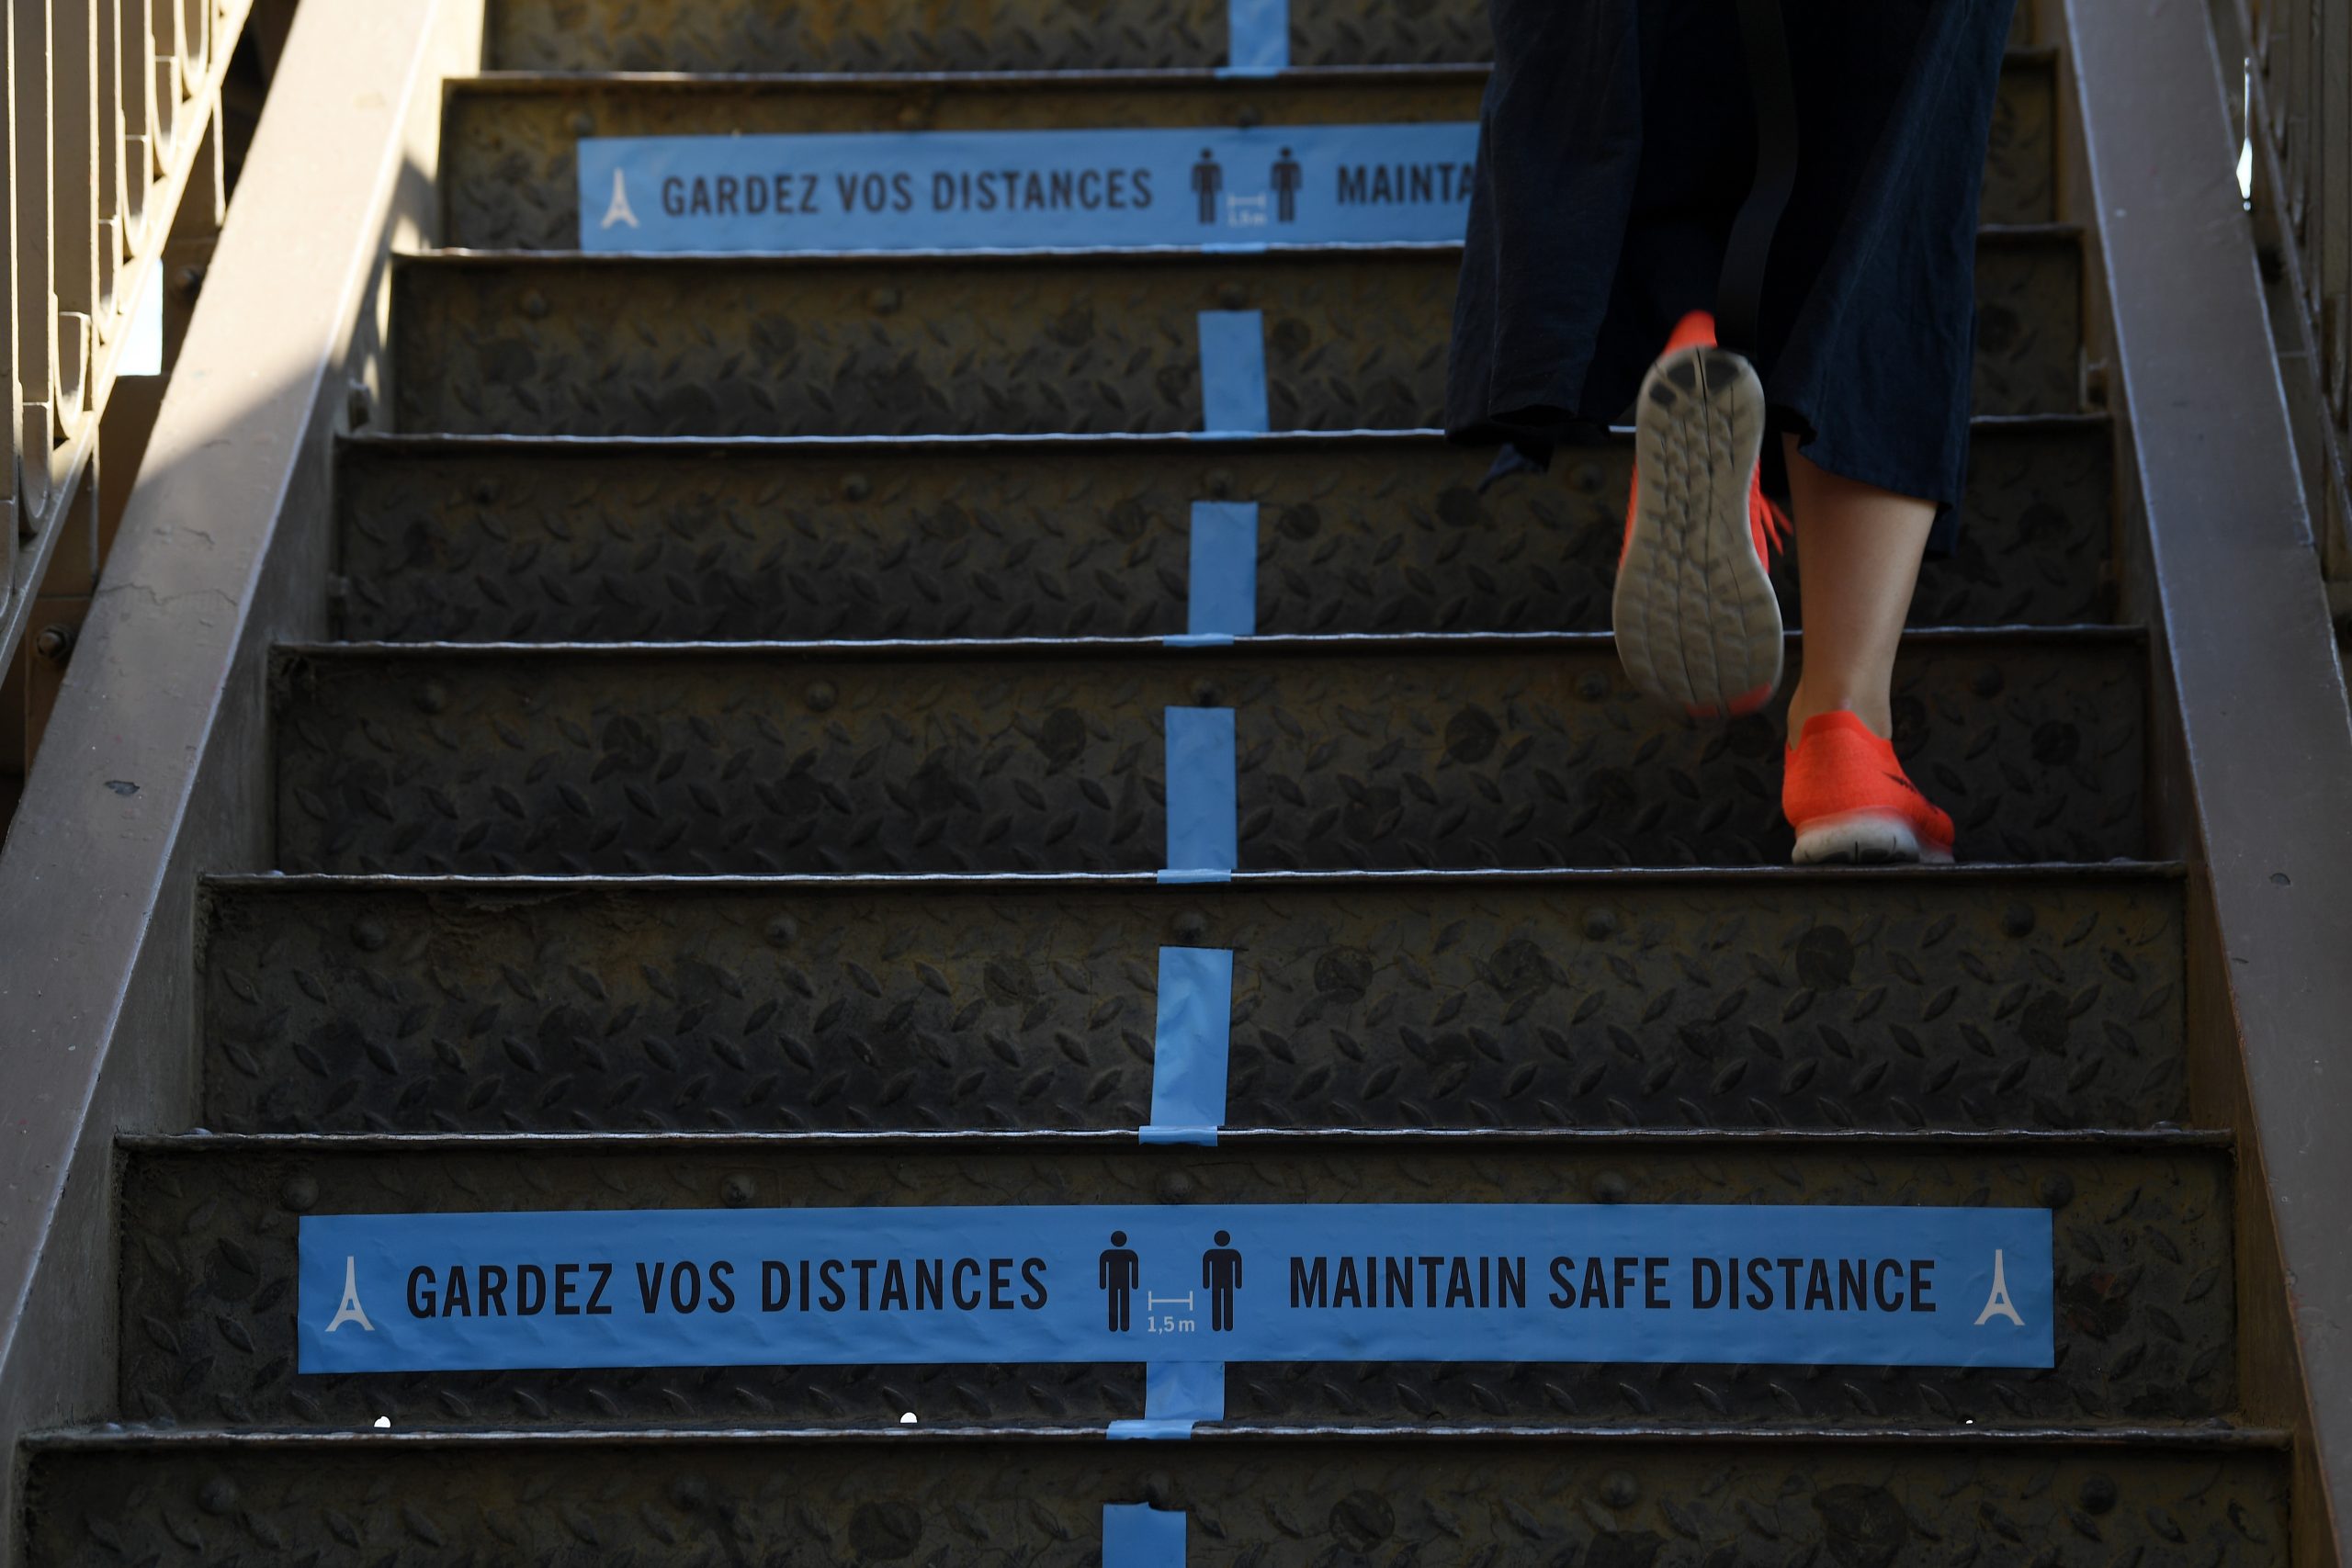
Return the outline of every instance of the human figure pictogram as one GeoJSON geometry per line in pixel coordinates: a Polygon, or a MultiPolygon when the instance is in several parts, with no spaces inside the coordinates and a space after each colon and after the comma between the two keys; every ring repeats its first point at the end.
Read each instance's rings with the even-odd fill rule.
{"type": "Polygon", "coordinates": [[[1205,225],[1214,225],[1217,220],[1217,198],[1223,188],[1223,177],[1221,166],[1216,159],[1212,150],[1204,148],[1200,160],[1192,168],[1192,186],[1199,200],[1199,221],[1205,225]]]}
{"type": "Polygon", "coordinates": [[[1303,169],[1289,147],[1283,147],[1271,172],[1271,184],[1277,199],[1277,220],[1285,223],[1295,221],[1296,217],[1296,195],[1303,183],[1303,169]]]}
{"type": "Polygon", "coordinates": [[[1110,1332],[1128,1332],[1131,1325],[1131,1297],[1139,1281],[1139,1255],[1126,1245],[1127,1238],[1125,1231],[1114,1231],[1110,1238],[1112,1245],[1099,1256],[1098,1284],[1106,1292],[1108,1325],[1110,1332]]]}
{"type": "Polygon", "coordinates": [[[1235,1294],[1242,1285],[1242,1255],[1230,1246],[1230,1234],[1221,1229],[1215,1234],[1215,1246],[1203,1254],[1202,1284],[1210,1293],[1212,1332],[1229,1331],[1234,1325],[1235,1294]]]}

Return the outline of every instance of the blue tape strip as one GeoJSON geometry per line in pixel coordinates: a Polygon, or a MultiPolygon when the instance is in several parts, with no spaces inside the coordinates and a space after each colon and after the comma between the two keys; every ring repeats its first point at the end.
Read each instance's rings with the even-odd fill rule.
{"type": "Polygon", "coordinates": [[[1196,644],[1221,643],[1255,634],[1259,528],[1259,508],[1256,502],[1195,502],[1191,514],[1187,630],[1183,637],[1169,641],[1196,644]]]}
{"type": "Polygon", "coordinates": [[[1162,882],[1228,882],[1243,857],[1238,828],[1243,819],[1232,751],[1232,710],[1228,707],[1169,707],[1167,714],[1167,796],[1169,800],[1169,866],[1159,874],[1162,882]]]}
{"type": "Polygon", "coordinates": [[[1182,1439],[1191,1438],[1196,1423],[1222,1421],[1225,1412],[1225,1365],[1221,1362],[1155,1362],[1147,1364],[1146,1416],[1142,1418],[1113,1421],[1107,1431],[1112,1439],[1182,1439]]]}
{"type": "Polygon", "coordinates": [[[1227,0],[1229,39],[1227,74],[1257,74],[1282,71],[1289,66],[1289,0],[1227,0]]]}
{"type": "Polygon", "coordinates": [[[1226,1112],[1231,1027],[1234,954],[1232,951],[1164,946],[1159,951],[1159,974],[1150,1121],[1139,1131],[1142,1143],[1215,1145],[1226,1112]]]}
{"type": "Polygon", "coordinates": [[[1198,324],[1204,434],[1263,434],[1270,429],[1266,377],[1262,312],[1254,310],[1199,312],[1198,324]]]}
{"type": "Polygon", "coordinates": [[[1105,1506],[1103,1512],[1102,1568],[1184,1568],[1186,1543],[1186,1514],[1180,1510],[1161,1510],[1146,1504],[1105,1506]]]}
{"type": "Polygon", "coordinates": [[[1161,882],[1227,881],[1238,865],[1238,800],[1235,713],[1231,708],[1171,707],[1165,710],[1166,869],[1159,874],[1161,882]]]}

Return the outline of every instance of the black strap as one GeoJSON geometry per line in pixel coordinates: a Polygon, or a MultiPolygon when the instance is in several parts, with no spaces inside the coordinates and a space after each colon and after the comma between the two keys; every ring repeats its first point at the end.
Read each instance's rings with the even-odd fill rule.
{"type": "Polygon", "coordinates": [[[1719,284],[1716,312],[1718,339],[1724,345],[1754,357],[1758,347],[1760,304],[1773,238],[1791,195],[1797,171],[1798,136],[1794,86],[1780,0],[1738,0],[1739,22],[1757,122],[1758,152],[1754,185],[1735,219],[1719,284]]]}

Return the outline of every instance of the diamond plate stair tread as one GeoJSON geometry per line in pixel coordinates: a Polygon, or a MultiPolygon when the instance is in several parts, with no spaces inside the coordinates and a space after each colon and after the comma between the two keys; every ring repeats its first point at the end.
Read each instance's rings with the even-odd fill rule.
{"type": "MultiPolygon", "coordinates": [[[[1214,442],[1143,436],[1037,442],[951,439],[877,449],[865,442],[743,443],[697,447],[621,442],[530,444],[426,437],[346,442],[338,469],[344,634],[361,640],[805,639],[1178,634],[1186,630],[1190,508],[1196,500],[1252,500],[1261,506],[1256,625],[1270,634],[1605,630],[1630,471],[1629,443],[1561,452],[1549,475],[1524,475],[1479,491],[1490,457],[1423,435],[1214,442]]],[[[1977,421],[1958,552],[1926,565],[1909,618],[1915,626],[2092,624],[2109,619],[2113,497],[2109,424],[2103,415],[1977,421]]],[[[1782,570],[1786,613],[1796,623],[1793,571],[1782,570]]]]}
{"type": "Polygon", "coordinates": [[[926,1564],[1097,1568],[1104,1505],[1143,1502],[1185,1511],[1191,1568],[1473,1562],[1492,1568],[1736,1568],[1736,1564],[1815,1562],[1844,1568],[1915,1568],[1969,1562],[2128,1562],[2139,1568],[2285,1568],[2290,1515],[2288,1469],[2278,1454],[2087,1445],[1689,1444],[1426,1439],[1371,1442],[1231,1439],[1170,1444],[1071,1442],[985,1446],[892,1436],[880,1443],[747,1438],[639,1448],[548,1440],[421,1445],[372,1438],[205,1445],[126,1438],[37,1446],[29,1457],[32,1564],[124,1562],[193,1568],[266,1551],[268,1561],[418,1568],[455,1562],[926,1564]]]}
{"type": "MultiPolygon", "coordinates": [[[[1418,72],[1338,73],[1251,79],[1193,73],[1087,79],[1064,75],[900,79],[481,78],[452,83],[447,97],[442,169],[449,244],[479,249],[571,250],[580,244],[575,146],[584,137],[1315,124],[1377,124],[1477,120],[1485,71],[1457,68],[1418,72]]],[[[1988,224],[2041,223],[2054,220],[2055,79],[2052,56],[2039,51],[2008,61],[1995,110],[1981,214],[1988,224]]]]}
{"type": "Polygon", "coordinates": [[[1228,1126],[1480,1129],[1571,1125],[1830,1129],[2140,1127],[2187,1120],[2180,883],[2168,873],[1943,872],[1914,874],[1262,880],[1178,890],[1127,883],[415,886],[271,878],[213,885],[202,948],[206,1126],[219,1132],[1134,1128],[1148,1119],[1159,945],[1222,947],[1237,952],[1228,1126]]]}
{"type": "MultiPolygon", "coordinates": [[[[491,0],[485,23],[486,58],[498,67],[515,70],[832,71],[1219,67],[1229,61],[1225,0],[1002,0],[944,10],[939,0],[804,0],[786,10],[771,0],[491,0]]],[[[1482,62],[1493,54],[1485,0],[1320,0],[1290,7],[1289,60],[1298,66],[1482,62]]],[[[2020,0],[2010,37],[2014,48],[2034,39],[2035,0],[2020,0]]]]}
{"type": "MultiPolygon", "coordinates": [[[[1779,815],[1780,726],[1773,716],[1694,729],[1633,693],[1605,637],[1433,638],[1296,640],[1175,651],[1132,644],[331,646],[281,652],[277,668],[278,869],[303,872],[649,872],[1153,871],[1165,863],[1163,714],[1169,705],[1235,708],[1241,870],[1326,870],[1781,863],[1789,839],[1779,815]]],[[[2136,634],[2099,631],[1926,633],[1909,639],[1895,675],[1896,740],[1915,778],[1955,814],[1963,857],[2010,862],[2103,860],[2142,853],[2146,649],[2136,634]]]]}
{"type": "MultiPolygon", "coordinates": [[[[699,436],[1196,431],[1202,427],[1197,315],[1204,310],[1262,310],[1270,417],[1274,429],[1419,429],[1440,424],[1458,245],[1281,249],[1252,255],[1158,251],[973,254],[955,256],[648,257],[449,253],[393,261],[397,428],[410,433],[699,436]]],[[[2077,231],[2049,226],[1985,230],[1978,258],[1974,412],[1993,414],[2075,412],[2083,260],[2077,231]]]]}
{"type": "Polygon", "coordinates": [[[1573,1136],[1513,1146],[1330,1137],[1284,1147],[1232,1139],[1216,1149],[877,1146],[870,1141],[731,1142],[694,1134],[657,1140],[444,1140],[177,1139],[132,1145],[123,1177],[121,1400],[126,1418],[181,1425],[364,1427],[385,1415],[399,1427],[699,1421],[881,1425],[910,1410],[940,1423],[1098,1425],[1142,1412],[1138,1365],[673,1369],[301,1376],[294,1372],[295,1224],[301,1213],[1046,1202],[1424,1201],[1975,1204],[2055,1208],[2056,1366],[2048,1371],[1451,1363],[1241,1364],[1228,1370],[1227,1416],[1235,1422],[1721,1424],[1828,1420],[1848,1427],[2194,1420],[2231,1410],[2234,1397],[2229,1150],[2148,1137],[1967,1148],[1860,1138],[1825,1145],[1718,1139],[1655,1145],[1573,1136]]]}

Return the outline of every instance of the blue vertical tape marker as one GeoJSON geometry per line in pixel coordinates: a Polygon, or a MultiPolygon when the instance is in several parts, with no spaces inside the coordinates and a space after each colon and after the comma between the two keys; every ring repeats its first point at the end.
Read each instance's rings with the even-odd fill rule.
{"type": "Polygon", "coordinates": [[[1172,644],[1216,645],[1255,635],[1259,508],[1256,502],[1196,502],[1193,504],[1190,533],[1187,629],[1183,636],[1166,639],[1172,644]]]}
{"type": "Polygon", "coordinates": [[[1182,1510],[1161,1510],[1146,1504],[1105,1506],[1103,1512],[1102,1568],[1185,1568],[1186,1515],[1182,1510]]]}
{"type": "Polygon", "coordinates": [[[1159,974],[1150,1121],[1139,1133],[1144,1144],[1193,1144],[1214,1146],[1226,1111],[1231,1027],[1234,954],[1232,951],[1165,946],[1159,950],[1159,974]]]}
{"type": "Polygon", "coordinates": [[[1213,1362],[1155,1362],[1146,1365],[1146,1414],[1143,1418],[1113,1421],[1106,1433],[1111,1439],[1189,1439],[1196,1423],[1222,1421],[1225,1412],[1225,1363],[1213,1362]]]}
{"type": "Polygon", "coordinates": [[[1163,884],[1227,881],[1238,865],[1238,799],[1235,716],[1234,709],[1171,707],[1165,710],[1167,864],[1159,876],[1163,884]]]}
{"type": "Polygon", "coordinates": [[[1259,74],[1282,71],[1289,66],[1289,0],[1227,0],[1229,41],[1227,74],[1259,74]]]}
{"type": "Polygon", "coordinates": [[[1204,433],[1212,434],[1264,434],[1270,429],[1266,378],[1262,311],[1204,311],[1197,314],[1204,433]]]}

